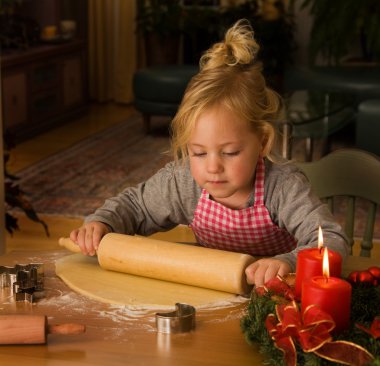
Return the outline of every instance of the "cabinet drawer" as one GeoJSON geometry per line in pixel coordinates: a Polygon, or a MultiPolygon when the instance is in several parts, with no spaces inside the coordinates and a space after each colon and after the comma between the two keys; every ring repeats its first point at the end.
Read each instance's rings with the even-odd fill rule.
{"type": "MultiPolygon", "coordinates": [[[[72,39],[71,41],[60,44],[42,45],[31,46],[27,51],[11,51],[0,55],[1,71],[0,85],[2,89],[1,93],[3,126],[13,135],[14,141],[18,143],[45,131],[49,128],[56,127],[69,120],[85,112],[85,105],[87,101],[87,78],[85,72],[86,50],[84,41],[79,39],[72,39]]],[[[44,3],[51,2],[46,0],[44,3]]]]}
{"type": "Polygon", "coordinates": [[[12,127],[27,122],[27,81],[26,74],[22,72],[19,73],[11,74],[3,77],[2,86],[2,96],[4,123],[4,129],[12,127]]]}
{"type": "Polygon", "coordinates": [[[61,109],[61,93],[56,89],[52,89],[43,92],[34,94],[31,99],[30,108],[30,112],[33,120],[36,121],[57,114],[61,109]]]}
{"type": "Polygon", "coordinates": [[[82,79],[83,77],[81,64],[81,60],[79,57],[67,58],[69,59],[64,60],[63,67],[63,103],[66,108],[73,105],[82,103],[84,99],[83,94],[83,83],[82,79]]]}
{"type": "Polygon", "coordinates": [[[39,91],[48,89],[52,87],[60,84],[60,63],[53,61],[55,62],[51,62],[37,65],[33,67],[30,72],[30,79],[31,83],[30,84],[34,93],[39,91]]]}

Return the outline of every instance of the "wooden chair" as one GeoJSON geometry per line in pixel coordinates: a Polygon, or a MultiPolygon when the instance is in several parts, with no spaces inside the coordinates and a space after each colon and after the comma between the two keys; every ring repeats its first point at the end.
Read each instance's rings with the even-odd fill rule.
{"type": "Polygon", "coordinates": [[[380,203],[380,157],[363,150],[355,149],[341,149],[330,153],[317,161],[301,163],[296,164],[303,170],[310,181],[314,190],[319,197],[325,201],[334,215],[334,205],[338,196],[343,197],[347,202],[344,224],[343,226],[350,241],[351,251],[354,244],[354,233],[355,213],[356,203],[359,198],[369,205],[367,214],[365,220],[365,227],[363,237],[360,244],[360,256],[370,257],[373,246],[373,237],[377,207],[380,203]]]}

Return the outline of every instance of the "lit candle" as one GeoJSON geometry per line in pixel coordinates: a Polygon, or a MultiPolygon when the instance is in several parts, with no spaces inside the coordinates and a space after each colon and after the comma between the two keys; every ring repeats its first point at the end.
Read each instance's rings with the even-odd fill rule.
{"type": "Polygon", "coordinates": [[[329,276],[329,259],[327,247],[324,249],[323,263],[323,276],[316,276],[302,283],[302,288],[301,308],[303,312],[309,305],[317,305],[332,317],[336,325],[333,332],[337,334],[349,328],[351,296],[352,291],[351,286],[348,282],[338,278],[329,276]]]}
{"type": "MultiPolygon", "coordinates": [[[[323,236],[321,227],[319,227],[318,240],[318,248],[308,248],[303,250],[298,253],[297,259],[296,272],[295,295],[296,299],[301,300],[302,282],[309,279],[315,276],[322,276],[322,264],[324,248],[323,245],[323,236]]],[[[341,277],[342,265],[342,259],[339,253],[330,250],[328,251],[331,276],[336,277],[341,277]]]]}

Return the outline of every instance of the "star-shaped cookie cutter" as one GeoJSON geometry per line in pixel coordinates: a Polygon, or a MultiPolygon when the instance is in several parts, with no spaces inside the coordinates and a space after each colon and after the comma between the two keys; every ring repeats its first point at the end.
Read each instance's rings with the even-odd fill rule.
{"type": "Polygon", "coordinates": [[[17,264],[14,266],[0,266],[0,289],[8,289],[9,295],[13,295],[16,301],[23,301],[34,302],[35,292],[43,292],[44,278],[43,263],[31,263],[29,264],[17,264]]]}
{"type": "Polygon", "coordinates": [[[189,332],[195,328],[195,315],[196,311],[194,307],[190,305],[181,303],[175,303],[176,310],[171,312],[165,313],[156,313],[156,324],[158,332],[165,333],[178,333],[189,332]]]}

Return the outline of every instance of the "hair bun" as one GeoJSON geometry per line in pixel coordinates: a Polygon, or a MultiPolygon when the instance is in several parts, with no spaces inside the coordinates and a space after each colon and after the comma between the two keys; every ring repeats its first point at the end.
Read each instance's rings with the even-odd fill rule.
{"type": "Polygon", "coordinates": [[[248,20],[242,19],[237,22],[227,31],[223,42],[218,43],[211,47],[201,58],[200,63],[201,69],[207,69],[224,66],[246,65],[250,65],[256,60],[256,56],[259,50],[259,46],[254,38],[254,32],[248,20]]]}

